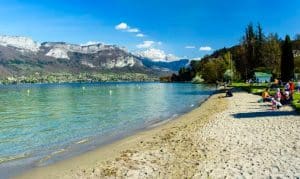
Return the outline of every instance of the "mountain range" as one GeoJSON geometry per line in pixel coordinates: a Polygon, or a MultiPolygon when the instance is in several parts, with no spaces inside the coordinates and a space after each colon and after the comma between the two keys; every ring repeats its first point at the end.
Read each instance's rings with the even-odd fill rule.
{"type": "Polygon", "coordinates": [[[27,37],[11,36],[0,36],[0,71],[1,79],[10,76],[27,76],[38,72],[44,74],[65,72],[74,74],[83,73],[104,73],[108,72],[113,73],[121,73],[119,72],[150,74],[150,75],[159,76],[178,71],[179,68],[186,66],[189,62],[187,59],[170,62],[157,62],[129,52],[123,48],[115,45],[107,45],[99,43],[87,45],[70,44],[65,42],[47,42],[39,43],[27,37]]]}

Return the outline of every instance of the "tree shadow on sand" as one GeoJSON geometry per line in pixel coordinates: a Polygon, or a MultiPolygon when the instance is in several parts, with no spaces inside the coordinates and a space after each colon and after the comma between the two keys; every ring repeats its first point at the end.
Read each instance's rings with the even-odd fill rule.
{"type": "Polygon", "coordinates": [[[297,116],[297,113],[294,111],[268,111],[264,112],[256,112],[240,113],[232,114],[233,117],[239,119],[243,118],[247,118],[264,117],[270,117],[287,116],[297,116]]]}

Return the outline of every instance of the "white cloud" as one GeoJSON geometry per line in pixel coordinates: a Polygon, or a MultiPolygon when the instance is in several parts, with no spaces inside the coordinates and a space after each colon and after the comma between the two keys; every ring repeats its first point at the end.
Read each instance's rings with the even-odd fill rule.
{"type": "Polygon", "coordinates": [[[162,50],[153,48],[149,48],[151,49],[148,49],[144,51],[137,52],[137,54],[145,58],[148,58],[154,61],[175,61],[179,59],[178,57],[172,54],[167,54],[162,50]]]}
{"type": "Polygon", "coordinates": [[[139,44],[135,47],[140,48],[149,48],[156,42],[152,41],[145,41],[141,44],[139,44]]]}
{"type": "Polygon", "coordinates": [[[136,28],[132,28],[128,27],[130,28],[126,31],[132,33],[138,33],[139,31],[140,30],[136,28]]]}
{"type": "Polygon", "coordinates": [[[189,46],[185,46],[186,49],[195,49],[197,47],[193,46],[187,45],[189,46]]]}
{"type": "Polygon", "coordinates": [[[181,59],[173,54],[167,54],[165,59],[167,60],[165,61],[175,61],[181,59]]]}
{"type": "Polygon", "coordinates": [[[101,42],[97,41],[89,41],[80,45],[82,46],[86,46],[98,44],[101,44],[101,42]]]}
{"type": "Polygon", "coordinates": [[[132,28],[127,24],[128,23],[122,22],[114,27],[116,28],[114,29],[124,31],[131,33],[137,33],[141,31],[137,28],[132,28]]]}
{"type": "Polygon", "coordinates": [[[164,51],[159,49],[149,48],[151,49],[148,49],[144,51],[138,52],[138,53],[140,56],[148,58],[153,60],[156,61],[164,60],[166,56],[164,51]]]}
{"type": "Polygon", "coordinates": [[[145,35],[141,33],[139,33],[135,35],[137,36],[135,37],[144,37],[145,35]]]}
{"type": "Polygon", "coordinates": [[[213,49],[211,47],[207,46],[202,46],[204,47],[200,47],[199,50],[202,51],[211,51],[213,49]]]}
{"type": "Polygon", "coordinates": [[[127,24],[127,23],[122,22],[114,27],[116,28],[114,29],[119,30],[125,30],[130,28],[127,24]]]}

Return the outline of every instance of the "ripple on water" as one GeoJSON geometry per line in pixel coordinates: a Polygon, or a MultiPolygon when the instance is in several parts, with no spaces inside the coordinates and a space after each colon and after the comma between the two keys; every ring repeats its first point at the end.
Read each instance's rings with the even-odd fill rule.
{"type": "Polygon", "coordinates": [[[25,158],[30,156],[32,154],[26,153],[22,153],[17,155],[12,156],[8,156],[2,157],[0,155],[0,164],[6,162],[16,160],[25,158]]]}

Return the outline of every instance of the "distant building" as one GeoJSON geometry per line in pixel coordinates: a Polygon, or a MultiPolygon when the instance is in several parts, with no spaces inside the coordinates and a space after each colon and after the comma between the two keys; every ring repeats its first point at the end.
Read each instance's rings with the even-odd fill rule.
{"type": "Polygon", "coordinates": [[[272,74],[260,72],[255,72],[255,76],[256,82],[261,83],[268,82],[268,84],[271,80],[272,74]]]}

